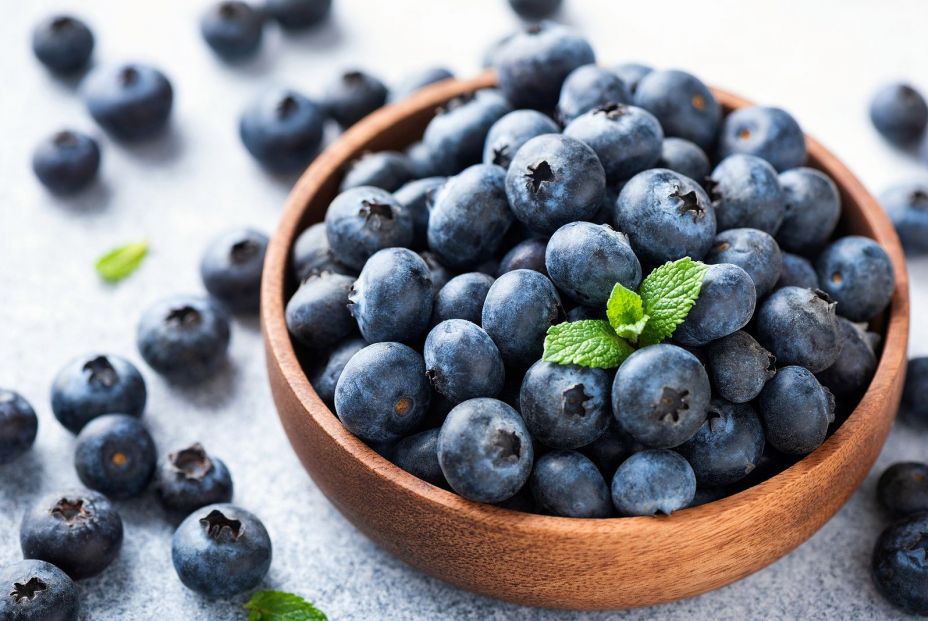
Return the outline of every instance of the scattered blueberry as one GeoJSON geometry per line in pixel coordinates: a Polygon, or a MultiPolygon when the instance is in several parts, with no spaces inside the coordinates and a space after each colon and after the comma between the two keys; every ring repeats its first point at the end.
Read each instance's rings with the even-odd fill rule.
{"type": "Polygon", "coordinates": [[[320,399],[330,407],[334,407],[334,397],[336,384],[346,364],[357,352],[366,347],[368,343],[359,337],[345,341],[333,350],[322,367],[318,368],[310,378],[311,383],[320,399]]]}
{"type": "Polygon", "coordinates": [[[928,512],[928,465],[918,462],[901,462],[893,464],[884,471],[877,482],[877,494],[878,500],[883,509],[894,518],[898,518],[928,512]]]}
{"type": "Polygon", "coordinates": [[[266,0],[263,9],[268,16],[278,22],[286,31],[300,31],[315,26],[324,20],[331,12],[332,0],[266,0]]]}
{"type": "Polygon", "coordinates": [[[610,491],[602,475],[593,462],[581,453],[574,451],[557,450],[542,455],[535,462],[530,481],[531,492],[539,508],[546,513],[566,517],[589,518],[601,518],[610,517],[613,513],[610,491]]]}
{"type": "Polygon", "coordinates": [[[435,174],[450,175],[456,174],[464,168],[480,162],[490,129],[501,118],[512,111],[512,107],[498,90],[486,89],[453,99],[437,112],[426,128],[423,137],[423,142],[431,156],[435,174]]]}
{"type": "Polygon", "coordinates": [[[440,429],[434,428],[402,439],[395,446],[392,453],[392,460],[397,466],[419,478],[438,487],[447,488],[447,484],[438,459],[438,440],[440,429]]]}
{"type": "Polygon", "coordinates": [[[451,319],[463,319],[479,325],[482,320],[482,312],[485,300],[490,288],[494,282],[494,278],[488,275],[477,272],[472,272],[453,277],[445,286],[441,288],[434,302],[432,321],[436,323],[451,319]]]}
{"type": "Polygon", "coordinates": [[[833,422],[835,401],[830,391],[823,387],[808,369],[797,366],[786,366],[779,369],[776,375],[768,381],[757,400],[757,405],[765,427],[767,441],[780,452],[792,455],[806,455],[822,444],[826,437],[829,424],[833,422]]]}
{"type": "Polygon", "coordinates": [[[780,174],[779,178],[786,197],[786,210],[783,222],[776,234],[776,239],[783,250],[803,254],[819,251],[831,236],[834,231],[841,214],[841,203],[837,188],[833,181],[822,172],[809,168],[797,168],[780,174]]]}
{"type": "Polygon", "coordinates": [[[562,4],[562,0],[508,0],[511,7],[518,15],[524,19],[531,20],[538,20],[545,19],[551,16],[559,10],[562,4]]]}
{"type": "Polygon", "coordinates": [[[230,472],[223,461],[210,455],[200,443],[195,444],[170,454],[158,464],[155,474],[155,487],[160,503],[166,510],[185,515],[203,506],[231,501],[233,494],[233,483],[230,472]]]}
{"type": "Polygon", "coordinates": [[[355,282],[353,277],[327,272],[322,272],[308,276],[287,303],[285,315],[289,332],[299,343],[311,349],[325,349],[356,333],[357,325],[348,308],[350,290],[355,282]]]}
{"type": "Polygon", "coordinates": [[[239,121],[239,131],[242,142],[252,157],[271,172],[283,173],[300,171],[308,165],[317,154],[322,143],[325,114],[317,104],[297,92],[287,89],[275,89],[266,92],[252,102],[244,111],[239,121]]]}
{"type": "Polygon", "coordinates": [[[256,312],[260,304],[261,277],[268,240],[266,234],[247,228],[229,231],[215,238],[209,245],[201,260],[200,273],[205,287],[212,296],[233,312],[256,312]]]}
{"type": "Polygon", "coordinates": [[[733,403],[745,403],[754,399],[759,393],[768,380],[776,374],[775,357],[766,350],[747,332],[738,331],[709,344],[706,352],[709,372],[714,388],[718,395],[733,403]]]}
{"type": "Polygon", "coordinates": [[[104,354],[90,354],[74,359],[58,372],[51,387],[51,405],[53,413],[61,424],[75,435],[91,420],[105,414],[117,413],[138,417],[142,415],[147,399],[147,391],[143,377],[132,363],[122,357],[104,354]]]}
{"type": "Polygon", "coordinates": [[[893,83],[881,88],[872,98],[869,110],[871,120],[876,129],[888,140],[896,145],[905,146],[916,142],[923,136],[928,125],[928,105],[922,95],[909,84],[901,83],[893,83]]]}
{"type": "Polygon", "coordinates": [[[886,251],[877,243],[866,237],[851,235],[839,239],[825,248],[816,261],[818,280],[822,289],[837,302],[836,312],[852,321],[868,321],[887,307],[895,289],[895,280],[893,266],[886,251]]]}
{"type": "Polygon", "coordinates": [[[780,228],[786,214],[786,199],[775,169],[766,161],[756,156],[744,154],[734,154],[725,158],[713,171],[707,184],[716,212],[719,230],[738,228],[755,228],[774,236],[780,228]]]}
{"type": "Polygon", "coordinates": [[[54,565],[40,560],[24,560],[13,562],[0,568],[0,618],[10,621],[78,621],[80,608],[79,591],[70,577],[54,565]]]}
{"type": "Polygon", "coordinates": [[[508,170],[515,153],[527,142],[538,135],[559,133],[560,129],[552,119],[539,111],[522,109],[510,112],[499,118],[489,129],[483,150],[483,164],[494,164],[508,170]]]}
{"type": "Polygon", "coordinates": [[[382,151],[374,153],[366,153],[352,163],[345,175],[340,186],[340,191],[361,186],[372,186],[392,193],[414,178],[414,171],[406,154],[394,151],[382,151]]]}
{"type": "Polygon", "coordinates": [[[750,275],[742,267],[728,263],[710,265],[704,276],[699,296],[683,322],[677,327],[673,334],[673,339],[684,345],[693,346],[701,346],[738,331],[747,325],[754,314],[756,299],[755,287],[750,275]]]}
{"type": "Polygon", "coordinates": [[[470,321],[459,319],[450,319],[437,324],[429,333],[425,341],[423,354],[426,366],[426,374],[436,392],[455,403],[478,397],[494,397],[502,390],[505,380],[505,373],[502,358],[494,342],[484,330],[470,321]]]}
{"type": "Polygon", "coordinates": [[[264,17],[261,11],[244,2],[237,0],[223,0],[207,8],[200,21],[200,30],[206,42],[214,52],[225,60],[232,61],[243,59],[254,55],[260,46],[263,37],[264,17]]]}
{"type": "Polygon", "coordinates": [[[786,252],[781,252],[782,262],[782,266],[780,276],[776,283],[775,288],[779,288],[792,286],[810,289],[815,289],[819,287],[817,274],[815,269],[808,260],[798,255],[786,252]]]}
{"type": "Polygon", "coordinates": [[[799,365],[818,373],[832,365],[840,352],[840,344],[835,311],[835,304],[824,292],[794,287],[785,287],[775,291],[761,304],[756,317],[756,335],[760,343],[775,356],[779,365],[799,365]]]}
{"type": "Polygon", "coordinates": [[[70,130],[62,130],[39,143],[33,153],[32,160],[33,170],[40,182],[51,191],[57,194],[72,194],[88,186],[96,177],[100,166],[101,154],[98,144],[93,138],[85,134],[70,130]]]}
{"type": "Polygon", "coordinates": [[[53,72],[64,74],[73,73],[87,66],[94,48],[95,41],[92,32],[85,23],[76,17],[65,15],[55,15],[39,23],[34,29],[32,35],[32,48],[35,55],[40,62],[53,72]]]}
{"type": "Polygon", "coordinates": [[[396,102],[405,99],[427,86],[440,82],[454,78],[454,74],[446,68],[442,67],[431,67],[417,71],[409,75],[399,84],[389,91],[388,102],[396,102]]]}
{"type": "Polygon", "coordinates": [[[611,488],[613,502],[620,515],[630,516],[669,515],[675,511],[689,506],[693,499],[696,491],[696,480],[692,467],[684,458],[674,451],[660,449],[656,450],[645,450],[634,454],[619,467],[612,481],[611,488]]]}
{"type": "Polygon", "coordinates": [[[0,466],[12,462],[20,457],[31,448],[34,443],[38,429],[38,419],[32,406],[20,395],[13,391],[0,388],[0,466]]]}
{"type": "Polygon", "coordinates": [[[710,163],[706,154],[698,145],[685,139],[674,137],[670,137],[663,140],[661,148],[661,154],[654,167],[669,169],[695,180],[700,180],[708,176],[710,169],[710,163]]]}
{"type": "Polygon", "coordinates": [[[167,77],[157,69],[147,65],[135,63],[96,69],[86,78],[82,88],[87,107],[94,120],[106,130],[118,138],[125,140],[141,140],[157,134],[167,125],[173,104],[173,89],[167,77]]]}
{"type": "Polygon", "coordinates": [[[621,78],[633,95],[637,90],[638,85],[644,77],[653,71],[652,67],[638,63],[622,63],[612,67],[612,71],[621,78]]]}
{"type": "Polygon", "coordinates": [[[324,108],[332,118],[344,128],[350,127],[385,104],[388,92],[386,87],[378,78],[359,70],[350,70],[339,75],[326,89],[322,102],[324,108]]]}
{"type": "Polygon", "coordinates": [[[622,79],[615,73],[603,68],[591,64],[576,68],[566,78],[562,86],[557,107],[557,115],[561,122],[566,124],[583,114],[598,107],[631,103],[632,96],[622,79]]]}
{"type": "Polygon", "coordinates": [[[747,476],[757,465],[763,453],[765,441],[764,430],[754,408],[748,403],[734,404],[722,399],[713,399],[709,407],[707,420],[692,438],[677,449],[691,465],[700,486],[720,486],[729,485],[747,476]]]}
{"type": "Polygon", "coordinates": [[[832,365],[817,374],[819,381],[837,396],[850,400],[863,394],[875,373],[877,362],[876,355],[863,330],[843,317],[836,317],[840,344],[840,354],[832,365]]]}
{"type": "Polygon", "coordinates": [[[880,195],[880,202],[891,218],[905,250],[906,254],[919,255],[928,253],[928,182],[915,181],[896,184],[888,189],[880,195]]]}
{"type": "Polygon", "coordinates": [[[634,104],[649,111],[657,118],[666,135],[687,139],[704,149],[710,148],[714,143],[722,112],[719,104],[709,89],[695,76],[680,70],[656,70],[648,73],[640,79],[635,90],[634,104]]]}
{"type": "Polygon", "coordinates": [[[891,603],[909,614],[928,615],[928,591],[924,588],[928,580],[928,562],[925,557],[928,553],[928,517],[924,514],[917,514],[895,522],[885,529],[875,544],[872,561],[872,576],[879,592],[891,603]]]}
{"type": "Polygon", "coordinates": [[[157,460],[156,448],[150,434],[138,419],[120,414],[109,414],[94,419],[83,428],[77,438],[74,461],[76,471],[82,483],[87,487],[114,499],[124,499],[137,496],[144,492],[152,478],[157,460]]]}
{"type": "Polygon", "coordinates": [[[327,240],[336,260],[352,269],[361,270],[371,255],[384,248],[409,246],[413,240],[414,228],[412,216],[391,194],[378,188],[361,186],[341,192],[330,204],[325,217],[327,240]]]}
{"type": "Polygon", "coordinates": [[[716,236],[714,244],[704,259],[705,263],[714,264],[728,263],[736,265],[746,271],[754,283],[757,297],[760,298],[773,289],[781,275],[783,262],[782,255],[778,245],[772,236],[763,231],[751,228],[736,228],[723,231],[716,236]]]}
{"type": "Polygon", "coordinates": [[[394,193],[394,197],[409,213],[413,219],[414,231],[413,248],[427,248],[427,235],[430,209],[436,195],[447,181],[447,177],[427,177],[413,180],[403,185],[394,193]]]}
{"type": "Polygon", "coordinates": [[[548,272],[545,263],[547,240],[533,237],[525,240],[512,247],[503,257],[500,262],[499,275],[518,269],[531,269],[547,276],[548,272]]]}

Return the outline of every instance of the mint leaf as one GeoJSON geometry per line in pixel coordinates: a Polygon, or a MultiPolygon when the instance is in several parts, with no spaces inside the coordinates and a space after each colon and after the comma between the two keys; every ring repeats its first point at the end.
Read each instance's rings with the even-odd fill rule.
{"type": "Polygon", "coordinates": [[[599,320],[583,320],[579,321],[559,324],[550,327],[545,338],[543,360],[560,364],[574,364],[595,368],[616,368],[634,351],[628,343],[617,335],[607,321],[599,320]]]}
{"type": "Polygon", "coordinates": [[[108,252],[98,259],[95,265],[98,274],[105,280],[112,283],[117,282],[129,276],[138,268],[148,252],[148,243],[143,241],[126,244],[108,252]]]}
{"type": "Polygon", "coordinates": [[[639,340],[643,345],[658,344],[672,335],[678,325],[683,322],[699,295],[704,275],[708,268],[704,263],[693,261],[689,256],[675,261],[666,263],[652,271],[644,280],[639,289],[643,304],[643,311],[649,318],[639,340]]]}
{"type": "Polygon", "coordinates": [[[621,283],[616,283],[607,302],[607,319],[619,337],[636,341],[644,328],[649,318],[643,311],[643,303],[641,297],[635,292],[626,288],[621,283]]]}
{"type": "Polygon", "coordinates": [[[248,602],[243,607],[249,611],[248,621],[329,621],[326,615],[300,596],[284,592],[274,591],[262,591],[254,594],[248,602]]]}

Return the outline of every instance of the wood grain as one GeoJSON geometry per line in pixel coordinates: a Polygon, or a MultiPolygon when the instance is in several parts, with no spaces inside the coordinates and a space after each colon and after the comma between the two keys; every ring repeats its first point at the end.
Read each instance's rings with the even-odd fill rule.
{"type": "MultiPolygon", "coordinates": [[[[321,221],[347,164],[363,152],[404,147],[419,138],[436,108],[455,96],[495,83],[492,72],[467,81],[450,81],[425,89],[407,101],[382,109],[349,130],[311,165],[293,189],[280,225],[268,249],[263,277],[261,313],[271,388],[283,426],[303,464],[321,490],[353,524],[388,551],[425,572],[465,589],[516,603],[555,608],[596,609],[644,606],[690,596],[723,586],[759,570],[794,549],[820,528],[845,502],[871,468],[885,440],[897,408],[904,379],[909,321],[908,279],[902,250],[892,225],[874,199],[848,169],[816,141],[808,138],[810,165],[827,172],[839,186],[844,204],[842,230],[872,237],[888,250],[896,270],[897,286],[890,309],[876,327],[885,335],[884,348],[872,385],[851,416],[819,449],[778,475],[739,494],[666,517],[587,520],[525,514],[474,503],[430,485],[397,468],[346,431],[313,390],[300,365],[284,321],[284,303],[294,284],[288,275],[288,255],[297,234],[311,223],[321,221]]],[[[728,111],[749,103],[717,89],[713,91],[728,111]]]]}

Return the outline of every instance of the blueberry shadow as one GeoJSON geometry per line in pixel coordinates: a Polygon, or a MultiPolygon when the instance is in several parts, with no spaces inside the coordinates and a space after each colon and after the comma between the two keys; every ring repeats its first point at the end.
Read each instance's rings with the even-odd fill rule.
{"type": "Polygon", "coordinates": [[[31,497],[37,490],[41,489],[44,476],[44,462],[36,450],[30,448],[28,452],[13,462],[0,466],[0,497],[7,496],[11,498],[31,497]]]}
{"type": "Polygon", "coordinates": [[[233,360],[229,360],[211,379],[195,384],[172,383],[171,386],[174,391],[196,408],[206,411],[217,411],[222,409],[236,398],[238,387],[240,383],[240,370],[233,360]]]}
{"type": "Polygon", "coordinates": [[[45,72],[51,86],[62,93],[60,94],[71,96],[79,94],[80,86],[83,80],[95,67],[96,63],[91,59],[86,66],[73,72],[63,73],[58,73],[48,70],[45,72]]]}
{"type": "Polygon", "coordinates": [[[185,148],[183,136],[174,122],[170,122],[168,126],[159,134],[148,139],[133,141],[119,140],[114,137],[113,144],[129,158],[141,163],[153,165],[165,164],[178,158],[185,148]]]}
{"type": "Polygon", "coordinates": [[[290,31],[280,28],[284,45],[296,45],[308,51],[327,51],[337,47],[344,41],[345,33],[336,14],[332,13],[324,22],[314,27],[300,31],[290,31]]]}
{"type": "Polygon", "coordinates": [[[103,213],[109,206],[113,197],[113,189],[105,178],[97,177],[89,186],[73,194],[62,194],[48,193],[50,203],[71,213],[77,212],[84,214],[103,213]]]}

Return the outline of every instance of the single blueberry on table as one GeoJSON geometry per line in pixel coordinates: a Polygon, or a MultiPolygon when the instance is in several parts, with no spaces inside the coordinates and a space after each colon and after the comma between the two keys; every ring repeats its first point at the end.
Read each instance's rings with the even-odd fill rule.
{"type": "Polygon", "coordinates": [[[345,175],[340,186],[340,191],[362,186],[371,186],[383,189],[392,193],[414,178],[414,172],[408,158],[405,154],[394,151],[383,151],[373,153],[366,153],[352,163],[345,175]]]}
{"type": "Polygon", "coordinates": [[[395,446],[392,452],[391,459],[397,466],[419,478],[435,486],[444,488],[448,487],[438,459],[438,440],[441,428],[434,428],[402,439],[395,446]]]}
{"type": "Polygon", "coordinates": [[[263,7],[264,12],[271,18],[278,22],[281,27],[288,31],[298,31],[313,27],[323,21],[331,12],[332,0],[266,0],[263,7]]]}
{"type": "Polygon", "coordinates": [[[157,460],[157,451],[150,434],[138,419],[120,414],[109,414],[97,418],[88,423],[78,435],[75,447],[74,465],[81,482],[87,487],[115,499],[125,499],[137,496],[144,492],[152,478],[157,460]]]}
{"type": "Polygon", "coordinates": [[[330,204],[325,216],[325,223],[328,242],[336,261],[356,270],[361,270],[369,257],[379,250],[392,247],[407,247],[413,242],[414,226],[412,215],[388,192],[378,188],[363,186],[341,192],[330,204]]]}
{"type": "Polygon", "coordinates": [[[909,84],[901,83],[894,83],[883,87],[872,98],[869,110],[870,118],[875,128],[889,141],[900,146],[907,146],[916,142],[923,136],[928,125],[928,105],[922,95],[909,84]]]}
{"type": "Polygon", "coordinates": [[[907,364],[906,376],[900,411],[900,417],[907,422],[920,426],[928,426],[928,383],[928,357],[916,357],[910,359],[907,364]]]}
{"type": "Polygon", "coordinates": [[[253,158],[270,172],[279,173],[297,172],[306,167],[317,154],[322,143],[325,115],[321,107],[301,94],[289,89],[274,89],[265,92],[251,103],[244,111],[239,121],[239,134],[244,145],[253,158]]]}
{"type": "Polygon", "coordinates": [[[882,508],[892,517],[897,518],[928,512],[928,464],[917,462],[899,462],[893,464],[882,473],[877,484],[877,498],[882,508]]]}
{"type": "Polygon", "coordinates": [[[713,171],[707,184],[708,191],[715,207],[719,230],[738,228],[755,228],[774,236],[779,229],[786,214],[786,198],[775,169],[766,161],[756,156],[744,154],[733,154],[721,161],[713,171]]]}
{"type": "Polygon", "coordinates": [[[337,382],[345,366],[350,359],[356,353],[369,344],[362,338],[355,338],[343,342],[334,349],[327,359],[324,365],[316,370],[310,377],[311,384],[322,401],[330,407],[334,407],[334,395],[337,382]]]}
{"type": "Polygon", "coordinates": [[[394,198],[408,211],[413,221],[414,232],[412,246],[414,248],[426,248],[428,243],[427,236],[430,211],[434,198],[447,181],[446,177],[439,176],[416,179],[408,182],[395,191],[394,198]]]}
{"type": "Polygon", "coordinates": [[[138,417],[142,415],[147,399],[147,391],[143,377],[132,363],[119,356],[104,354],[90,354],[73,359],[59,371],[53,382],[51,390],[51,405],[54,415],[65,428],[76,434],[91,420],[104,414],[117,413],[138,417]]]}
{"type": "Polygon", "coordinates": [[[328,115],[344,128],[350,127],[385,104],[388,92],[386,87],[378,78],[359,70],[349,70],[339,75],[326,89],[321,102],[328,115]]]}
{"type": "Polygon", "coordinates": [[[591,64],[579,67],[571,72],[565,80],[562,86],[557,107],[557,115],[561,122],[567,124],[584,113],[602,106],[631,103],[632,96],[622,79],[616,74],[604,68],[591,64]]]}
{"type": "Polygon", "coordinates": [[[754,399],[759,393],[768,380],[776,374],[775,357],[761,346],[751,335],[743,331],[737,331],[732,334],[710,343],[706,351],[709,374],[716,393],[732,403],[745,403],[754,399]]]}
{"type": "Polygon", "coordinates": [[[824,443],[829,425],[834,419],[835,402],[832,393],[822,386],[808,369],[797,366],[786,366],[779,369],[776,375],[768,381],[758,398],[756,403],[764,425],[767,441],[780,452],[790,455],[807,455],[824,443]]]}
{"type": "Polygon", "coordinates": [[[800,365],[814,372],[823,371],[834,363],[840,352],[840,343],[834,303],[824,292],[796,287],[784,287],[773,292],[761,305],[757,313],[755,331],[759,342],[775,356],[779,365],[800,365]]]}
{"type": "Polygon", "coordinates": [[[710,162],[707,155],[699,146],[692,142],[681,138],[671,137],[663,139],[660,156],[654,167],[669,169],[695,180],[701,180],[709,175],[710,168],[710,162]]]}
{"type": "Polygon", "coordinates": [[[628,434],[621,430],[613,416],[606,430],[598,439],[580,449],[600,470],[604,477],[611,478],[619,466],[634,453],[641,449],[640,445],[628,434]]]}
{"type": "Polygon", "coordinates": [[[656,117],[667,136],[679,137],[689,140],[704,149],[709,149],[714,144],[722,112],[721,107],[709,89],[695,76],[680,70],[656,70],[648,73],[639,80],[634,95],[634,104],[649,111],[656,117]]]}
{"type": "Polygon", "coordinates": [[[564,314],[559,295],[555,287],[547,277],[532,270],[519,269],[501,275],[491,287],[486,297],[482,312],[482,326],[497,345],[508,369],[524,369],[540,358],[543,352],[543,344],[548,328],[562,320],[564,314]]]}
{"type": "Polygon", "coordinates": [[[610,491],[602,475],[593,462],[581,453],[575,451],[557,450],[541,455],[535,462],[530,481],[530,488],[534,499],[540,509],[545,513],[565,517],[588,518],[601,518],[610,517],[613,513],[610,491]]]}
{"type": "Polygon", "coordinates": [[[86,490],[72,490],[61,493],[47,494],[37,499],[25,513],[20,528],[20,544],[25,558],[38,559],[52,563],[75,580],[87,578],[97,575],[110,565],[119,553],[123,538],[123,527],[121,519],[113,505],[101,494],[86,490]]]}
{"type": "Polygon", "coordinates": [[[756,296],[755,287],[750,275],[739,266],[727,263],[710,265],[704,276],[699,296],[684,320],[673,333],[673,339],[681,344],[691,346],[702,346],[742,329],[750,322],[755,310],[756,296]]]}
{"type": "Polygon", "coordinates": [[[692,468],[685,458],[671,450],[657,449],[638,452],[627,459],[617,470],[611,484],[611,493],[614,506],[620,515],[629,516],[668,515],[691,504],[696,493],[696,479],[692,468]]]}
{"type": "Polygon", "coordinates": [[[232,312],[251,313],[256,312],[260,305],[261,276],[263,268],[265,254],[269,240],[265,234],[249,228],[243,228],[226,232],[212,240],[201,259],[200,272],[203,283],[209,294],[232,312]]]}
{"type": "Polygon", "coordinates": [[[392,103],[403,100],[427,86],[450,79],[454,79],[454,74],[445,67],[430,67],[416,71],[406,76],[401,82],[391,89],[387,101],[392,103]]]}
{"type": "Polygon", "coordinates": [[[918,181],[909,181],[892,186],[881,194],[879,198],[880,202],[892,220],[906,253],[912,255],[919,255],[928,253],[928,182],[918,181]]]}
{"type": "Polygon", "coordinates": [[[815,289],[819,287],[817,274],[815,269],[807,259],[798,255],[786,252],[781,252],[782,260],[782,266],[779,278],[776,283],[774,288],[780,288],[790,286],[800,287],[810,289],[815,289]]]}
{"type": "Polygon", "coordinates": [[[94,48],[95,40],[90,28],[80,19],[67,15],[56,15],[41,21],[32,31],[32,49],[37,59],[51,71],[61,74],[73,73],[87,66],[94,48]]]}
{"type": "Polygon", "coordinates": [[[647,75],[653,71],[652,67],[639,63],[629,62],[612,66],[611,70],[622,79],[628,88],[630,93],[634,95],[641,80],[647,75]]]}
{"type": "Polygon", "coordinates": [[[545,262],[546,251],[548,242],[544,239],[536,238],[529,238],[512,247],[503,257],[500,262],[499,275],[518,269],[530,269],[548,276],[548,271],[545,262]]]}
{"type": "Polygon", "coordinates": [[[823,173],[817,170],[803,167],[790,170],[780,174],[779,179],[786,198],[786,208],[784,220],[775,236],[780,246],[784,250],[801,254],[816,254],[831,236],[835,229],[841,214],[841,201],[836,184],[823,173]]]}
{"type": "Polygon", "coordinates": [[[424,132],[423,141],[432,158],[433,174],[453,175],[467,167],[480,162],[490,129],[501,118],[512,111],[511,105],[499,91],[494,89],[484,89],[471,94],[467,94],[453,99],[440,109],[429,123],[424,132]]]}
{"type": "Polygon", "coordinates": [[[173,104],[173,88],[166,76],[156,68],[144,64],[134,63],[95,69],[85,80],[81,87],[88,110],[98,124],[119,139],[131,141],[149,138],[160,132],[167,125],[173,104]]]}
{"type": "Polygon", "coordinates": [[[74,193],[88,186],[96,177],[100,166],[101,154],[99,146],[93,138],[85,134],[70,130],[64,130],[56,133],[39,143],[32,155],[32,168],[40,182],[53,193],[65,195],[74,193]]]}
{"type": "Polygon", "coordinates": [[[659,122],[651,113],[639,107],[615,103],[606,103],[574,118],[564,130],[565,135],[581,141],[591,147],[601,162],[606,174],[607,183],[615,185],[656,164],[661,154],[664,135],[659,122]]]}
{"type": "Polygon", "coordinates": [[[210,598],[228,598],[256,587],[267,574],[272,558],[272,544],[266,529],[260,519],[249,511],[230,504],[212,504],[195,511],[182,522],[172,537],[171,554],[176,573],[186,587],[210,598]]]}
{"type": "Polygon", "coordinates": [[[704,259],[707,264],[734,264],[746,271],[754,283],[757,297],[760,298],[773,289],[781,275],[783,262],[782,254],[774,238],[766,232],[751,228],[735,228],[721,231],[716,237],[714,244],[704,259]]]}
{"type": "Polygon", "coordinates": [[[832,365],[817,374],[819,381],[836,395],[849,400],[864,393],[876,370],[877,358],[864,330],[839,315],[837,322],[840,345],[840,354],[832,365]]]}
{"type": "Polygon", "coordinates": [[[425,341],[423,354],[426,366],[426,373],[435,391],[455,403],[478,397],[495,397],[502,389],[505,382],[505,372],[502,358],[497,347],[485,330],[470,321],[459,319],[450,319],[437,324],[429,333],[425,341]]]}
{"type": "Polygon", "coordinates": [[[562,4],[562,0],[508,0],[511,7],[518,15],[524,19],[531,20],[539,20],[547,18],[551,16],[559,10],[562,4]]]}
{"type": "Polygon", "coordinates": [[[711,393],[709,379],[704,367],[693,354],[675,345],[660,344],[641,348],[626,359],[618,369],[612,385],[612,410],[620,428],[645,445],[656,448],[670,448],[678,446],[693,436],[706,419],[711,393]]]}
{"type": "Polygon", "coordinates": [[[301,233],[295,241],[291,254],[291,266],[298,282],[305,280],[311,275],[326,271],[351,276],[356,276],[358,272],[338,262],[335,258],[334,253],[329,245],[324,222],[319,222],[312,225],[301,233]]]}
{"type": "Polygon", "coordinates": [[[601,205],[606,183],[605,171],[594,150],[580,140],[559,134],[547,134],[533,138],[524,144],[515,155],[505,176],[505,192],[514,216],[532,231],[543,234],[550,234],[565,224],[579,220],[588,220],[594,216],[601,205]]]}
{"type": "Polygon", "coordinates": [[[261,11],[244,2],[237,0],[223,0],[210,6],[200,19],[200,29],[205,41],[216,54],[227,61],[234,61],[253,56],[260,46],[263,37],[264,15],[261,11]]]}
{"type": "Polygon", "coordinates": [[[480,398],[466,401],[454,407],[449,413],[441,428],[438,441],[438,457],[442,471],[453,491],[470,500],[487,503],[501,502],[515,495],[529,479],[534,461],[534,453],[531,436],[518,412],[503,402],[495,399],[480,398]]]}
{"type": "Polygon", "coordinates": [[[751,106],[737,109],[725,118],[720,132],[718,150],[720,156],[724,158],[732,154],[739,153],[757,156],[767,161],[779,172],[802,166],[805,162],[807,157],[805,138],[800,126],[790,114],[779,108],[771,107],[751,106]]]}
{"type": "Polygon", "coordinates": [[[928,535],[928,515],[917,514],[902,519],[888,526],[881,534],[874,547],[871,569],[874,582],[880,594],[892,604],[909,614],[928,615],[928,591],[925,587],[928,582],[928,535]]]}
{"type": "Polygon", "coordinates": [[[62,570],[50,563],[40,560],[27,559],[13,562],[0,568],[0,619],[11,621],[78,621],[80,606],[79,592],[77,586],[62,570]]]}
{"type": "Polygon", "coordinates": [[[432,391],[425,373],[425,364],[421,355],[410,347],[399,343],[385,342],[366,347],[353,356],[343,370],[336,384],[335,399],[336,414],[348,430],[364,440],[374,442],[393,441],[407,435],[417,428],[428,412],[432,391]]]}
{"type": "Polygon", "coordinates": [[[573,449],[588,445],[603,435],[612,420],[610,394],[612,375],[603,369],[569,365],[561,365],[542,361],[538,361],[531,366],[523,378],[520,393],[520,411],[525,422],[534,439],[552,448],[573,449]]]}
{"type": "Polygon", "coordinates": [[[615,205],[614,220],[618,229],[627,234],[637,257],[644,263],[658,264],[686,257],[699,260],[709,251],[716,234],[716,220],[714,210],[706,193],[695,181],[667,169],[652,169],[639,173],[625,184],[615,205]]]}
{"type": "Polygon", "coordinates": [[[220,459],[210,455],[200,443],[195,443],[189,447],[170,453],[158,464],[155,475],[155,489],[161,505],[167,510],[184,516],[203,506],[231,501],[234,487],[231,475],[225,463],[220,459]]]}
{"type": "Polygon", "coordinates": [[[550,117],[535,110],[522,109],[510,112],[501,117],[491,126],[487,135],[483,150],[483,164],[494,164],[507,170],[515,154],[527,141],[537,136],[545,134],[555,134],[560,132],[560,128],[550,117]]]}
{"type": "Polygon", "coordinates": [[[440,290],[434,301],[432,320],[435,324],[450,319],[463,319],[479,325],[482,320],[482,311],[487,294],[495,279],[491,276],[477,272],[470,272],[455,277],[448,281],[440,290]]]}
{"type": "Polygon", "coordinates": [[[579,303],[593,308],[604,307],[614,287],[618,283],[631,290],[637,290],[642,278],[641,266],[625,235],[617,232],[607,225],[599,225],[588,222],[573,222],[558,229],[548,242],[545,257],[548,275],[558,288],[579,303]]]}
{"type": "Polygon", "coordinates": [[[837,302],[836,312],[852,321],[868,321],[887,307],[895,289],[895,280],[893,266],[886,251],[872,239],[853,235],[840,238],[825,248],[816,261],[819,286],[837,302]]]}
{"type": "Polygon", "coordinates": [[[350,292],[355,281],[353,277],[327,272],[321,272],[307,277],[289,300],[285,310],[285,318],[289,332],[300,344],[311,349],[325,349],[356,333],[357,325],[348,308],[350,292]]]}
{"type": "Polygon", "coordinates": [[[734,404],[722,399],[713,399],[709,407],[707,420],[692,438],[677,449],[692,465],[699,486],[726,486],[741,480],[755,469],[763,453],[765,442],[764,430],[754,408],[748,403],[734,404]]]}
{"type": "Polygon", "coordinates": [[[13,391],[0,388],[0,465],[10,463],[19,458],[33,446],[38,430],[38,421],[35,411],[25,398],[13,391]]]}

